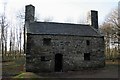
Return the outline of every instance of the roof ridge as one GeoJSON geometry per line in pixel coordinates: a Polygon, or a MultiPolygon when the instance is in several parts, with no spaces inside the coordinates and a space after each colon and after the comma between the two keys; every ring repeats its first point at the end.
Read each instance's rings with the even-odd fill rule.
{"type": "Polygon", "coordinates": [[[72,25],[76,25],[87,26],[91,26],[88,24],[83,24],[71,23],[67,23],[55,22],[40,22],[36,21],[32,23],[43,23],[56,24],[65,24],[72,25]]]}

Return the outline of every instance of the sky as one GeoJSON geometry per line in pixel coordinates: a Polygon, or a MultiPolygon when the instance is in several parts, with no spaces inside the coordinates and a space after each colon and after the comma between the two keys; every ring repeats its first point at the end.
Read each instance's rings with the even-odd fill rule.
{"type": "Polygon", "coordinates": [[[88,11],[93,10],[97,10],[98,12],[99,23],[100,23],[104,22],[105,16],[111,11],[115,8],[117,8],[117,7],[119,0],[0,0],[0,13],[2,13],[4,9],[4,5],[2,4],[6,4],[5,8],[5,12],[8,17],[10,20],[10,21],[14,20],[12,21],[16,20],[14,19],[18,13],[19,12],[24,12],[25,5],[29,5],[30,4],[34,5],[35,7],[36,14],[40,21],[44,20],[45,18],[49,18],[53,19],[53,22],[70,22],[75,23],[84,22],[86,20],[88,11]]]}

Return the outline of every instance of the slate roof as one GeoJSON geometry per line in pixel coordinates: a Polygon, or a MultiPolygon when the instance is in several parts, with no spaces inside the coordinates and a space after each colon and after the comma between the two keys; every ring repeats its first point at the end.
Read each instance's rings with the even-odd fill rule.
{"type": "Polygon", "coordinates": [[[101,36],[100,33],[93,28],[91,27],[93,26],[88,25],[76,24],[66,23],[62,23],[48,22],[33,22],[32,24],[31,22],[29,29],[28,27],[27,33],[36,34],[54,34],[67,35],[71,35],[86,36],[101,36]]]}

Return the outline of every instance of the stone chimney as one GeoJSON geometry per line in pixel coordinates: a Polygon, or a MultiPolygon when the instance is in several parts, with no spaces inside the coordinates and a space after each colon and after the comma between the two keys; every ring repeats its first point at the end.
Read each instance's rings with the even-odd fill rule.
{"type": "Polygon", "coordinates": [[[91,26],[92,26],[96,29],[98,29],[98,11],[92,10],[91,11],[91,26]]]}
{"type": "Polygon", "coordinates": [[[25,6],[25,22],[32,23],[30,22],[34,22],[35,9],[35,7],[34,6],[30,4],[30,5],[25,6]]]}
{"type": "Polygon", "coordinates": [[[27,33],[29,33],[29,27],[30,23],[34,22],[35,8],[34,6],[30,4],[31,5],[26,5],[25,8],[25,19],[24,32],[24,43],[25,41],[24,48],[24,53],[27,53],[27,37],[28,39],[27,35],[28,37],[27,33]]]}

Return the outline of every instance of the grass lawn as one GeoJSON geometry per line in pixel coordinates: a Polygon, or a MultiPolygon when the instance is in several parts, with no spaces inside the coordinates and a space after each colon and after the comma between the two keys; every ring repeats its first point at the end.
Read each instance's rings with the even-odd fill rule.
{"type": "Polygon", "coordinates": [[[24,69],[25,62],[25,58],[20,58],[14,61],[8,62],[3,62],[2,65],[2,77],[11,77],[19,74],[25,72],[25,67],[24,69]]]}
{"type": "Polygon", "coordinates": [[[117,61],[119,60],[113,61],[115,62],[108,60],[106,60],[106,66],[103,68],[96,70],[88,71],[90,70],[86,71],[84,71],[80,72],[82,71],[70,72],[54,73],[40,73],[40,74],[39,76],[33,73],[27,72],[25,72],[25,68],[24,67],[25,63],[25,59],[23,58],[21,59],[19,59],[15,61],[11,62],[4,62],[2,66],[3,79],[4,78],[10,78],[8,77],[13,78],[40,78],[38,77],[42,78],[47,77],[52,77],[50,78],[55,77],[60,77],[58,78],[63,77],[69,77],[78,78],[82,78],[87,77],[85,78],[89,77],[88,78],[90,77],[95,78],[104,77],[108,78],[110,77],[117,78],[118,74],[117,69],[118,71],[118,63],[120,66],[120,62],[117,61]]]}

